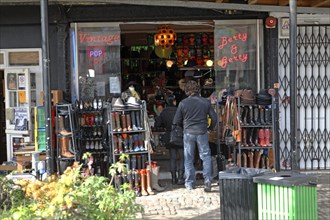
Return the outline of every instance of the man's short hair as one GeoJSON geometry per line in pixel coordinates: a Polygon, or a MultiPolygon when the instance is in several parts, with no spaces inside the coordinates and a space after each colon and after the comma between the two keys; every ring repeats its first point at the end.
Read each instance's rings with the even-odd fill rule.
{"type": "Polygon", "coordinates": [[[187,82],[185,88],[185,92],[187,96],[196,95],[200,93],[200,88],[199,84],[195,81],[193,80],[191,80],[187,82]]]}

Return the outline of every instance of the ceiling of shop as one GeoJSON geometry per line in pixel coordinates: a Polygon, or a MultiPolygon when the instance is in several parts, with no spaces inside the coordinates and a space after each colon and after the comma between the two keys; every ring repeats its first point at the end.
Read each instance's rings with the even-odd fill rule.
{"type": "MultiPolygon", "coordinates": [[[[186,0],[183,2],[190,2],[188,1],[199,2],[228,3],[233,3],[253,5],[259,5],[282,6],[289,6],[289,0],[186,0]]],[[[98,4],[121,3],[126,3],[135,4],[139,2],[138,4],[142,4],[145,2],[146,6],[148,4],[148,0],[132,0],[128,1],[122,0],[121,1],[115,0],[47,0],[51,4],[98,4]]],[[[330,7],[330,0],[297,0],[297,7],[330,7]]],[[[36,4],[40,3],[40,0],[0,0],[0,4],[36,4]]],[[[173,2],[174,3],[178,1],[155,0],[154,0],[155,4],[158,1],[166,4],[167,3],[172,6],[173,2]]]]}

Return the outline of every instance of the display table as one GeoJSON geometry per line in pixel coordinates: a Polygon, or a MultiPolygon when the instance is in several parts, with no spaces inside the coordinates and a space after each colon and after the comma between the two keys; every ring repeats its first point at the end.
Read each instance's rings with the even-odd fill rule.
{"type": "Polygon", "coordinates": [[[46,160],[46,155],[45,151],[17,151],[19,152],[14,152],[15,157],[16,155],[17,165],[17,170],[20,171],[24,169],[25,169],[25,167],[31,164],[32,160],[32,155],[35,153],[39,153],[39,160],[42,161],[42,160],[46,160]]]}

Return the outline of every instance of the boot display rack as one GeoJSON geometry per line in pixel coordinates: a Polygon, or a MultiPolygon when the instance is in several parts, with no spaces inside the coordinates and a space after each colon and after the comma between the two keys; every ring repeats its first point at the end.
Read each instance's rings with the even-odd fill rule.
{"type": "Polygon", "coordinates": [[[55,116],[56,136],[56,148],[57,164],[58,172],[62,172],[61,171],[60,167],[63,161],[76,161],[78,158],[78,152],[76,144],[76,140],[77,138],[75,130],[75,121],[74,123],[75,118],[73,109],[71,104],[56,104],[55,110],[56,118],[55,116]]]}
{"type": "Polygon", "coordinates": [[[127,106],[123,105],[118,108],[113,105],[108,105],[107,113],[108,123],[108,131],[110,150],[109,155],[112,155],[113,164],[117,162],[122,154],[128,154],[128,158],[125,162],[126,170],[122,173],[118,173],[115,177],[115,187],[119,188],[124,183],[129,183],[131,189],[135,191],[139,195],[143,195],[154,194],[151,187],[151,168],[147,165],[151,164],[149,145],[147,143],[148,122],[146,116],[146,102],[142,100],[140,105],[132,106],[127,106]]]}
{"type": "MultiPolygon", "coordinates": [[[[238,96],[238,114],[241,127],[241,142],[238,142],[237,146],[238,150],[238,153],[234,159],[236,163],[239,167],[260,168],[270,169],[275,167],[275,151],[273,143],[274,137],[274,132],[272,132],[274,123],[274,98],[272,97],[271,105],[249,104],[242,104],[240,99],[238,96]]],[[[234,151],[234,155],[236,154],[234,151]]]]}
{"type": "Polygon", "coordinates": [[[107,150],[106,135],[107,125],[106,127],[105,109],[103,100],[99,98],[96,98],[92,100],[81,100],[76,102],[77,122],[80,128],[79,131],[79,148],[82,155],[86,152],[90,152],[93,156],[93,166],[94,174],[104,176],[108,176],[108,159],[109,155],[107,150]]]}

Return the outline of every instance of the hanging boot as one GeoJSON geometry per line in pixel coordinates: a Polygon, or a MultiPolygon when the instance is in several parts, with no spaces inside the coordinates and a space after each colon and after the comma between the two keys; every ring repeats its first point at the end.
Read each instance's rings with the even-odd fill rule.
{"type": "Polygon", "coordinates": [[[117,131],[116,122],[115,116],[115,112],[114,111],[111,115],[111,123],[112,129],[115,133],[117,131]]]}
{"type": "Polygon", "coordinates": [[[135,113],[134,111],[131,111],[131,118],[132,126],[132,130],[137,131],[138,130],[136,122],[136,118],[135,113]]]}
{"type": "Polygon", "coordinates": [[[184,171],[182,170],[178,170],[178,178],[177,185],[184,185],[185,183],[184,175],[184,171]]]}
{"type": "Polygon", "coordinates": [[[124,132],[127,131],[127,130],[126,115],[125,114],[121,114],[121,119],[122,129],[124,132]]]}
{"type": "Polygon", "coordinates": [[[147,177],[146,175],[146,171],[145,169],[141,169],[140,171],[141,185],[141,195],[143,196],[147,196],[148,194],[147,189],[146,191],[147,186],[147,182],[146,181],[147,177]]]}
{"type": "Polygon", "coordinates": [[[59,145],[60,151],[61,156],[64,157],[68,158],[72,158],[75,156],[69,151],[70,137],[60,137],[59,145]]]}
{"type": "Polygon", "coordinates": [[[166,189],[163,187],[159,186],[158,182],[158,178],[160,166],[155,166],[157,167],[151,167],[151,185],[153,189],[159,192],[163,191],[166,189]]]}
{"type": "Polygon", "coordinates": [[[120,117],[119,112],[115,112],[115,115],[116,127],[117,125],[116,130],[119,132],[123,131],[122,130],[120,122],[120,117]]]}
{"type": "Polygon", "coordinates": [[[131,123],[131,119],[130,114],[127,114],[126,116],[126,120],[127,130],[130,131],[132,130],[131,123]]]}
{"type": "Polygon", "coordinates": [[[147,188],[146,189],[148,194],[150,195],[154,195],[155,193],[154,191],[153,193],[151,182],[151,173],[150,169],[146,168],[148,169],[145,169],[146,173],[147,184],[147,188]]]}
{"type": "Polygon", "coordinates": [[[177,178],[176,171],[171,171],[172,181],[172,185],[177,184],[177,180],[178,182],[177,178]]]}
{"type": "Polygon", "coordinates": [[[63,116],[59,116],[58,119],[58,133],[59,133],[63,136],[67,136],[72,135],[72,132],[69,132],[65,129],[64,124],[64,118],[63,116]]]}

